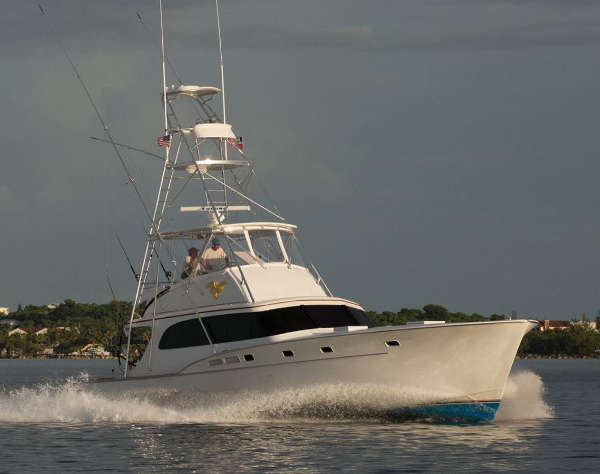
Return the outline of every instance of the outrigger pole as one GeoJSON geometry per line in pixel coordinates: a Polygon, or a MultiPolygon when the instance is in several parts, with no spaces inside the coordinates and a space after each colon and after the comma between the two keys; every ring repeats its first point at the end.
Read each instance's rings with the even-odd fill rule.
{"type": "MultiPolygon", "coordinates": [[[[102,127],[107,138],[110,142],[126,173],[129,181],[138,197],[147,216],[151,222],[151,226],[154,227],[154,223],[149,211],[141,194],[135,183],[135,179],[130,172],[125,161],[120,152],[109,130],[109,129],[92,97],[90,92],[85,83],[76,66],[72,60],[66,48],[61,41],[57,37],[57,42],[61,48],[76,77],[83,89],[102,127]]],[[[38,7],[44,17],[47,17],[45,10],[40,3],[38,7]]]]}
{"type": "MultiPolygon", "coordinates": [[[[171,141],[169,137],[169,145],[165,147],[165,162],[162,173],[158,193],[151,220],[152,224],[146,244],[142,265],[141,272],[136,291],[136,295],[133,304],[129,322],[126,353],[127,363],[125,366],[123,377],[127,379],[129,363],[129,357],[131,342],[131,336],[136,309],[150,266],[152,255],[156,252],[159,262],[160,260],[160,252],[155,250],[155,242],[152,238],[152,234],[156,234],[160,242],[160,233],[158,228],[162,219],[163,212],[161,212],[161,217],[157,219],[157,215],[166,171],[169,164],[169,153],[171,141]]],[[[161,29],[161,52],[162,74],[162,90],[164,129],[164,135],[170,135],[168,127],[167,102],[166,71],[164,29],[164,24],[163,1],[159,0],[159,4],[161,29]]],[[[154,298],[157,298],[158,287],[156,285],[154,298]]],[[[158,268],[157,270],[157,282],[158,280],[158,268]]],[[[153,316],[153,328],[154,326],[154,314],[153,316]]],[[[156,309],[153,310],[155,315],[156,309]]]]}

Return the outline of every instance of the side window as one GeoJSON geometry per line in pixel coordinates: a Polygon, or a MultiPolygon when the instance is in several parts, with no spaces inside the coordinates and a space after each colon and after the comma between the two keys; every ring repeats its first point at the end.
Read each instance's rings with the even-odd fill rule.
{"type": "Polygon", "coordinates": [[[254,252],[259,258],[265,262],[282,262],[284,259],[275,231],[269,230],[254,230],[249,232],[250,238],[254,252]]]}
{"type": "Polygon", "coordinates": [[[174,324],[167,329],[163,334],[159,343],[159,349],[163,350],[189,347],[207,345],[209,342],[205,334],[201,324],[198,318],[194,318],[174,324]]]}
{"type": "Polygon", "coordinates": [[[365,312],[354,308],[348,307],[346,307],[346,308],[359,324],[365,326],[372,327],[375,325],[374,324],[366,314],[365,312]]]}
{"type": "Polygon", "coordinates": [[[364,312],[346,306],[328,305],[318,305],[314,306],[308,305],[303,307],[312,320],[316,323],[317,327],[337,327],[363,325],[371,327],[373,324],[369,319],[364,312]]]}
{"type": "Polygon", "coordinates": [[[308,305],[303,307],[313,321],[316,323],[317,327],[323,328],[332,327],[343,327],[355,324],[354,319],[351,315],[347,313],[344,306],[336,306],[330,305],[312,306],[308,305]]]}

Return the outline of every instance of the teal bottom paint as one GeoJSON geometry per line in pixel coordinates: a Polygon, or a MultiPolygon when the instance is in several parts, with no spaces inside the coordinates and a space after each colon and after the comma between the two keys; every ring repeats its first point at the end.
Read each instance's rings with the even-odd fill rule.
{"type": "Polygon", "coordinates": [[[469,403],[456,403],[425,405],[421,405],[413,407],[408,407],[401,410],[408,415],[428,417],[445,420],[483,421],[492,421],[501,402],[471,402],[469,403]]]}

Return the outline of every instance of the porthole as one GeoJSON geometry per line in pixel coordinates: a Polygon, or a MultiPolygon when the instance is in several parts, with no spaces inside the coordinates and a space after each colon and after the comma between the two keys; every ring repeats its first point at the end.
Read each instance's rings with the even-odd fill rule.
{"type": "Polygon", "coordinates": [[[283,350],[282,353],[284,357],[294,357],[294,354],[292,350],[283,350]]]}
{"type": "Polygon", "coordinates": [[[399,341],[395,340],[389,340],[391,341],[386,341],[386,346],[391,347],[399,347],[400,345],[399,341]]]}
{"type": "Polygon", "coordinates": [[[329,346],[324,346],[320,348],[320,349],[322,353],[332,353],[333,351],[333,349],[329,346]]]}
{"type": "Polygon", "coordinates": [[[248,362],[253,361],[255,360],[253,354],[245,354],[244,356],[244,360],[248,362]]]}

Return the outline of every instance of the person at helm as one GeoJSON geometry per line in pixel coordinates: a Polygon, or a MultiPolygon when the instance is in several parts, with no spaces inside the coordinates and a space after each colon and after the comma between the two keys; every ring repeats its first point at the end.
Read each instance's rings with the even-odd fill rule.
{"type": "Polygon", "coordinates": [[[208,272],[212,272],[220,270],[230,265],[229,258],[225,252],[221,247],[219,239],[215,237],[212,240],[212,246],[208,248],[204,251],[200,260],[201,266],[208,272]]]}
{"type": "Polygon", "coordinates": [[[188,248],[188,255],[185,260],[186,261],[183,272],[181,275],[181,279],[186,279],[189,277],[196,277],[200,272],[200,263],[198,255],[198,251],[195,247],[188,248]]]}

